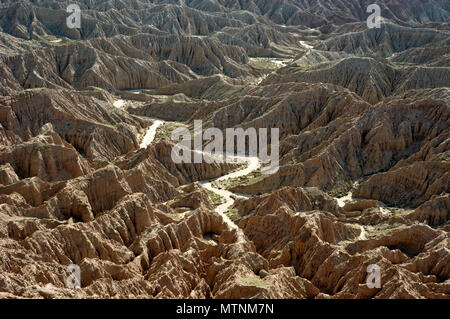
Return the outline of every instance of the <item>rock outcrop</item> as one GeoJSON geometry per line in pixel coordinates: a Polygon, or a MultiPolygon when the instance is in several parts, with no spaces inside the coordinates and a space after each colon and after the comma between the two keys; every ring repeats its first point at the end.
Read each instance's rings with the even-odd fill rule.
{"type": "MultiPolygon", "coordinates": [[[[354,225],[344,217],[335,217],[337,203],[330,205],[333,199],[328,199],[314,208],[305,203],[312,200],[309,194],[323,198],[328,197],[315,190],[286,188],[273,194],[241,201],[236,207],[242,218],[239,224],[249,239],[255,243],[256,250],[267,259],[271,267],[286,266],[293,266],[297,275],[308,280],[322,292],[315,297],[325,298],[448,298],[448,249],[449,239],[448,232],[436,230],[424,225],[405,225],[400,229],[385,233],[374,233],[370,227],[354,225]],[[371,289],[366,286],[366,268],[372,264],[377,264],[382,270],[382,289],[371,289]],[[298,191],[304,194],[302,200],[307,206],[292,205],[292,201],[286,200],[286,195],[296,200],[298,191]],[[323,212],[313,211],[320,208],[323,212]]],[[[365,214],[373,214],[366,209],[365,214]]]]}
{"type": "MultiPolygon", "coordinates": [[[[136,118],[113,107],[113,97],[105,92],[101,94],[86,92],[74,93],[73,91],[45,89],[28,90],[0,99],[0,106],[2,110],[0,120],[2,125],[10,136],[16,136],[22,141],[27,143],[21,147],[23,151],[16,147],[16,152],[26,152],[27,147],[30,153],[36,144],[56,144],[50,140],[59,137],[50,137],[43,140],[38,138],[31,139],[40,134],[41,127],[50,123],[53,131],[57,133],[63,141],[55,142],[61,145],[68,142],[72,147],[91,160],[96,158],[99,160],[110,159],[114,157],[137,149],[138,143],[136,136],[149,124],[148,120],[136,118]]],[[[6,145],[11,144],[6,141],[6,145]]]]}

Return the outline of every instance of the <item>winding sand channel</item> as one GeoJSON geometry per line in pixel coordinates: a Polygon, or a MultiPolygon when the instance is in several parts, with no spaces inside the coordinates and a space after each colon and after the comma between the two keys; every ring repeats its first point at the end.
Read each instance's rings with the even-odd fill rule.
{"type": "MultiPolygon", "coordinates": [[[[231,228],[237,230],[240,237],[244,236],[242,232],[234,222],[225,214],[234,203],[236,197],[246,197],[243,195],[239,195],[218,187],[213,183],[236,178],[247,175],[257,170],[261,167],[262,163],[258,157],[253,157],[239,156],[232,154],[225,154],[224,159],[227,162],[239,162],[243,164],[247,164],[245,167],[236,171],[220,177],[200,182],[203,187],[211,191],[225,199],[225,202],[216,208],[215,210],[231,228]]],[[[166,123],[164,120],[149,118],[155,122],[148,128],[146,133],[141,143],[140,147],[145,148],[151,144],[155,138],[157,129],[162,125],[166,123]]],[[[207,155],[213,155],[210,153],[201,151],[202,154],[207,155]]]]}
{"type": "Polygon", "coordinates": [[[144,136],[142,142],[141,140],[140,148],[147,148],[154,140],[156,136],[157,129],[162,125],[164,124],[164,121],[157,119],[151,118],[149,119],[153,120],[153,124],[148,128],[146,133],[144,136]]]}

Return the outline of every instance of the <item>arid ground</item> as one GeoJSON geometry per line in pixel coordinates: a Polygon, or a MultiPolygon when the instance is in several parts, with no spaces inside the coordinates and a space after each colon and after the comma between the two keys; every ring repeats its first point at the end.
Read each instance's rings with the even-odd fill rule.
{"type": "Polygon", "coordinates": [[[450,8],[448,0],[376,0],[381,15],[378,26],[369,27],[371,0],[77,0],[0,0],[0,298],[357,298],[450,298],[450,8]],[[266,164],[259,157],[228,154],[220,159],[201,149],[202,162],[174,162],[174,131],[195,132],[194,121],[202,121],[204,129],[279,129],[279,169],[266,175],[266,164]],[[69,25],[67,7],[76,2],[80,9],[80,28],[69,25]],[[67,268],[79,267],[79,289],[69,286],[67,268]],[[370,286],[370,268],[375,265],[379,270],[379,285],[370,286]]]}

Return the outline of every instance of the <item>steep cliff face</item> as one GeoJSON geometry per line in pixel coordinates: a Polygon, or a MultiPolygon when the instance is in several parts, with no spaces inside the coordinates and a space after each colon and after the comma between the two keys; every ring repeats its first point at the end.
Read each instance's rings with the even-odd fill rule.
{"type": "Polygon", "coordinates": [[[28,90],[0,99],[0,105],[4,111],[1,120],[2,126],[12,135],[30,145],[29,152],[33,153],[31,144],[63,144],[63,142],[56,142],[51,140],[39,139],[29,140],[40,133],[43,126],[50,123],[53,131],[57,133],[64,141],[70,144],[83,155],[90,159],[104,160],[138,149],[137,133],[142,132],[143,128],[149,124],[148,120],[136,118],[116,109],[112,105],[113,97],[105,92],[76,92],[64,90],[37,89],[28,90]]]}
{"type": "Polygon", "coordinates": [[[450,82],[448,71],[448,56],[449,32],[432,29],[403,27],[390,23],[382,23],[380,27],[369,29],[361,25],[362,30],[356,32],[352,29],[341,28],[327,36],[327,40],[316,43],[313,49],[297,56],[292,63],[267,77],[263,83],[267,84],[285,82],[307,82],[311,83],[324,82],[332,83],[345,87],[358,94],[371,104],[375,104],[390,96],[412,89],[447,87],[450,82]]]}
{"type": "Polygon", "coordinates": [[[0,157],[0,163],[9,165],[16,172],[22,177],[31,177],[35,176],[48,181],[53,181],[69,179],[84,175],[91,171],[90,165],[76,150],[72,145],[62,139],[53,129],[52,124],[48,124],[41,127],[40,134],[23,143],[7,148],[3,148],[0,157]]]}
{"type": "MultiPolygon", "coordinates": [[[[235,191],[254,193],[262,192],[282,186],[315,186],[330,190],[340,191],[350,188],[352,183],[363,177],[374,175],[360,184],[355,196],[382,200],[383,196],[363,191],[370,184],[383,188],[386,182],[392,186],[386,187],[398,196],[395,200],[384,197],[388,203],[401,205],[407,203],[414,206],[422,203],[433,195],[438,195],[443,191],[448,193],[448,182],[444,174],[448,169],[448,149],[447,145],[449,108],[448,89],[437,89],[428,91],[411,91],[371,107],[366,105],[358,114],[357,109],[349,105],[347,111],[340,116],[335,112],[336,120],[327,118],[328,122],[322,123],[316,120],[282,142],[281,149],[284,156],[281,161],[283,165],[277,174],[260,179],[254,183],[236,187],[235,191]],[[417,174],[419,166],[426,176],[427,168],[434,174],[426,178],[413,179],[405,166],[410,166],[417,174]],[[409,185],[400,191],[397,187],[404,184],[392,176],[397,176],[400,171],[406,178],[415,181],[416,186],[409,185]],[[419,184],[431,189],[422,201],[416,192],[419,184]],[[438,182],[434,188],[427,184],[431,181],[438,182]],[[407,196],[407,190],[412,192],[407,196]]],[[[427,190],[422,190],[424,195],[427,190]]]]}
{"type": "MultiPolygon", "coordinates": [[[[123,1],[105,1],[94,3],[88,0],[78,1],[82,12],[83,21],[81,30],[67,28],[65,21],[65,10],[71,1],[45,1],[37,3],[29,1],[5,1],[7,6],[0,10],[1,26],[4,31],[20,38],[27,39],[35,38],[48,33],[64,36],[74,39],[136,34],[144,32],[206,35],[228,27],[242,27],[259,22],[268,20],[277,24],[293,26],[326,27],[364,21],[368,18],[367,7],[374,3],[369,1],[344,0],[336,2],[331,0],[311,1],[272,1],[268,0],[246,1],[222,1],[218,2],[190,1],[181,2],[136,0],[131,3],[123,1]]],[[[441,1],[430,0],[424,1],[417,0],[413,1],[403,0],[399,2],[381,1],[377,2],[384,17],[401,25],[419,25],[433,23],[441,23],[449,21],[448,7],[441,1]]]]}
{"type": "Polygon", "coordinates": [[[357,218],[346,216],[334,199],[314,188],[284,188],[271,194],[240,201],[236,205],[239,215],[239,225],[254,244],[258,252],[267,259],[271,267],[286,266],[293,266],[297,275],[309,280],[321,292],[315,297],[322,298],[384,298],[388,296],[396,298],[418,298],[422,297],[447,298],[445,279],[449,277],[449,269],[445,264],[449,257],[444,248],[449,242],[448,232],[435,230],[427,226],[413,224],[402,218],[383,215],[380,208],[369,208],[362,210],[357,218]],[[371,264],[379,264],[383,269],[382,283],[382,289],[368,289],[363,281],[366,276],[366,267],[371,264]],[[374,219],[378,219],[376,227],[372,227],[374,219]],[[400,229],[395,223],[403,225],[400,229]],[[385,229],[380,231],[377,227],[385,229]]]}
{"type": "Polygon", "coordinates": [[[412,89],[422,89],[429,88],[446,87],[450,81],[450,74],[447,67],[434,67],[422,66],[416,67],[412,66],[399,69],[395,66],[385,61],[380,62],[372,58],[351,57],[336,61],[324,63],[317,65],[312,69],[305,70],[301,68],[294,67],[289,69],[285,69],[276,74],[272,75],[265,80],[264,84],[284,82],[308,82],[312,83],[323,82],[328,82],[345,87],[356,93],[369,103],[374,104],[381,101],[385,98],[412,89]]]}
{"type": "Polygon", "coordinates": [[[309,281],[296,276],[292,268],[286,267],[270,270],[267,261],[256,253],[252,243],[242,239],[221,220],[220,216],[210,213],[212,206],[205,192],[194,186],[180,196],[187,198],[202,198],[198,207],[184,218],[166,203],[158,205],[152,204],[146,196],[140,192],[123,196],[112,209],[82,223],[74,223],[69,220],[58,222],[54,220],[12,216],[5,219],[6,233],[1,243],[10,247],[1,250],[2,258],[9,266],[1,273],[2,287],[11,293],[25,297],[108,297],[205,298],[214,296],[223,298],[248,297],[311,298],[319,292],[309,281]],[[81,267],[83,289],[78,291],[65,288],[65,264],[77,262],[81,267]],[[35,283],[24,290],[20,286],[24,282],[35,283]],[[41,272],[54,274],[46,279],[40,277],[41,272]],[[14,258],[25,251],[27,258],[14,258]],[[170,278],[170,286],[163,278],[170,278]],[[40,287],[45,281],[46,287],[40,287]]]}
{"type": "Polygon", "coordinates": [[[1,275],[3,287],[11,293],[27,297],[55,298],[60,297],[92,297],[221,298],[367,298],[371,297],[422,298],[445,298],[447,294],[445,280],[449,276],[448,259],[445,249],[449,239],[447,233],[426,226],[412,225],[405,219],[380,215],[379,209],[365,209],[357,225],[354,219],[345,217],[334,199],[316,189],[286,188],[272,194],[241,201],[237,204],[241,218],[239,223],[247,237],[242,238],[216,215],[207,211],[213,209],[205,192],[192,186],[179,196],[186,198],[201,198],[199,207],[183,218],[167,204],[153,205],[143,193],[123,196],[112,209],[100,214],[93,220],[78,223],[13,216],[6,218],[5,238],[1,242],[9,248],[1,249],[2,257],[9,266],[1,275]],[[77,262],[82,269],[82,290],[65,289],[65,264],[77,262]],[[364,281],[367,265],[377,263],[383,267],[383,289],[365,289],[364,281]],[[381,219],[378,224],[387,228],[382,233],[363,220],[369,217],[381,219]],[[403,223],[405,228],[395,229],[393,223],[403,223]],[[23,282],[37,284],[21,288],[23,282]],[[52,273],[50,277],[42,277],[41,273],[52,273]],[[16,258],[26,251],[26,258],[16,258]],[[264,225],[268,223],[273,226],[269,229],[264,225]]]}
{"type": "Polygon", "coordinates": [[[344,52],[357,55],[376,56],[388,57],[395,53],[401,52],[409,49],[423,47],[440,47],[448,44],[449,32],[431,29],[406,27],[397,25],[392,23],[382,23],[379,28],[375,28],[369,29],[364,27],[362,31],[339,34],[335,36],[329,35],[329,39],[317,45],[315,49],[326,51],[344,52]]]}
{"type": "Polygon", "coordinates": [[[225,45],[214,39],[206,41],[194,37],[140,35],[132,37],[120,37],[113,40],[97,39],[86,42],[48,47],[28,53],[3,58],[1,72],[12,75],[6,83],[5,89],[14,90],[21,87],[25,89],[42,87],[55,88],[70,88],[85,89],[91,86],[104,88],[110,91],[115,90],[150,88],[158,88],[173,83],[178,83],[197,78],[200,75],[209,75],[223,73],[231,77],[243,77],[258,73],[246,65],[248,58],[244,50],[238,46],[225,45]]]}
{"type": "MultiPolygon", "coordinates": [[[[281,142],[280,149],[282,166],[277,174],[250,180],[247,185],[235,186],[234,191],[254,194],[275,189],[281,186],[316,186],[326,190],[341,192],[349,189],[353,183],[361,178],[373,175],[374,182],[382,187],[386,184],[374,178],[382,178],[384,172],[392,185],[386,188],[399,196],[404,196],[403,200],[386,200],[387,203],[416,205],[423,203],[422,199],[415,197],[418,203],[412,204],[412,198],[405,195],[405,190],[399,191],[400,183],[389,175],[391,170],[396,170],[403,166],[416,164],[424,168],[429,165],[434,175],[429,175],[429,179],[433,181],[446,170],[449,107],[448,89],[416,90],[397,95],[374,106],[364,102],[354,94],[337,86],[320,84],[309,85],[304,83],[285,83],[247,89],[242,95],[216,102],[166,103],[162,104],[154,103],[142,106],[136,113],[151,116],[161,116],[168,119],[183,118],[187,120],[203,119],[205,128],[209,126],[225,129],[231,127],[257,128],[276,127],[280,128],[281,142]]],[[[438,182],[441,186],[428,193],[424,200],[447,190],[445,178],[438,182]]],[[[358,192],[362,197],[383,200],[379,195],[370,195],[368,190],[365,194],[358,192]]],[[[410,178],[422,185],[428,185],[427,179],[419,178],[410,178]]],[[[363,189],[370,180],[359,185],[359,189],[363,189]]],[[[412,190],[411,196],[415,196],[410,185],[405,188],[412,190]]]]}

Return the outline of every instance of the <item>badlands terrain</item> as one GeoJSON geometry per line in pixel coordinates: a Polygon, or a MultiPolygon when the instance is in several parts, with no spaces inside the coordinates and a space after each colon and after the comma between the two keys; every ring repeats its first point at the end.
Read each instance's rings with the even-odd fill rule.
{"type": "Polygon", "coordinates": [[[382,15],[380,28],[367,28],[369,0],[119,0],[0,0],[0,298],[419,298],[450,298],[450,5],[448,0],[378,0],[382,15]],[[229,155],[221,162],[173,163],[171,133],[178,128],[193,130],[194,120],[203,120],[203,128],[280,128],[280,170],[264,175],[259,158],[229,155]],[[81,9],[81,29],[68,28],[66,7],[77,2],[81,9]],[[67,266],[79,265],[81,273],[81,288],[67,287],[67,266]],[[366,284],[368,265],[380,266],[381,286],[372,288],[366,284]]]}

